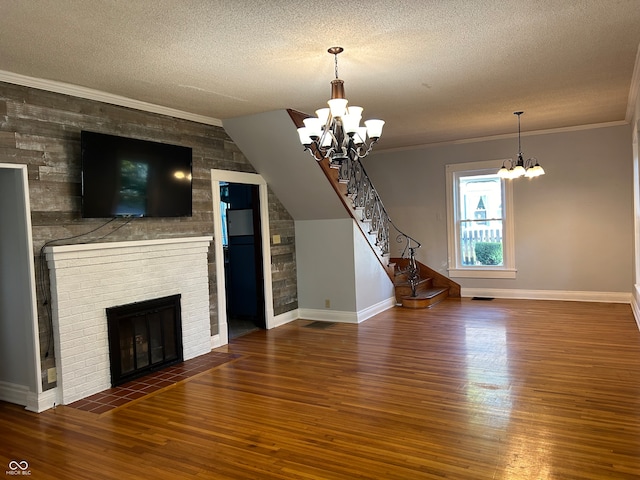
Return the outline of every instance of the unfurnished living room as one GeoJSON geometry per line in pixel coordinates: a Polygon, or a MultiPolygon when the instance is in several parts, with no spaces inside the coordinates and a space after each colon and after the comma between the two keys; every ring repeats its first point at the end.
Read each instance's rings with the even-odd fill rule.
{"type": "Polygon", "coordinates": [[[378,2],[294,1],[0,1],[0,474],[41,479],[463,479],[640,479],[640,286],[640,0],[451,0],[378,2]]]}

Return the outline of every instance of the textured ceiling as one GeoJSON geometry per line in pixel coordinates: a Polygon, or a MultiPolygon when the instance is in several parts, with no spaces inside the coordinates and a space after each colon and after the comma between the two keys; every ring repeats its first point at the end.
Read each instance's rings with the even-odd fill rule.
{"type": "Polygon", "coordinates": [[[0,71],[71,84],[213,118],[224,119],[291,107],[309,113],[325,105],[334,73],[333,57],[325,51],[336,44],[346,49],[337,59],[349,102],[365,107],[364,118],[379,117],[387,122],[379,148],[390,148],[510,133],[518,128],[513,112],[523,109],[522,131],[538,130],[625,120],[640,37],[640,0],[365,0],[346,2],[314,0],[91,0],[0,0],[0,71]]]}

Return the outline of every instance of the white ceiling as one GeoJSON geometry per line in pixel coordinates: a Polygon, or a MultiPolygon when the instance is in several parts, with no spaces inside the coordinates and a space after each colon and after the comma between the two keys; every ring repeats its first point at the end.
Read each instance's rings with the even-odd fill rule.
{"type": "Polygon", "coordinates": [[[512,133],[517,130],[516,110],[524,110],[521,129],[528,131],[629,120],[627,113],[640,37],[640,0],[382,0],[336,1],[324,0],[0,0],[0,74],[0,81],[9,73],[75,85],[220,120],[290,107],[308,113],[325,105],[334,73],[333,57],[325,51],[334,44],[346,48],[337,60],[349,101],[364,107],[364,118],[378,117],[387,121],[379,147],[383,149],[512,133]]]}

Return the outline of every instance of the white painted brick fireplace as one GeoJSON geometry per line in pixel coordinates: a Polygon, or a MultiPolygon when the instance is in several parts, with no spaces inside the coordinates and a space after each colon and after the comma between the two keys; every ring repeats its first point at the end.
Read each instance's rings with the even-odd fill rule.
{"type": "Polygon", "coordinates": [[[107,389],[111,386],[106,308],[177,294],[181,294],[182,335],[184,361],[211,351],[211,337],[209,311],[208,252],[212,237],[188,237],[173,239],[72,245],[46,247],[46,254],[49,267],[52,298],[53,329],[56,354],[58,403],[67,404],[107,389]]]}

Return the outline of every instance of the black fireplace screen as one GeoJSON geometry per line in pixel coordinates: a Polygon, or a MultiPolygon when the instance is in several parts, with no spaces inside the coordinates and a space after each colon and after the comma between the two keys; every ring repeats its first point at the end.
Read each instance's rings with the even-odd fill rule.
{"type": "Polygon", "coordinates": [[[107,315],[112,386],[120,385],[134,378],[179,362],[183,361],[181,325],[180,294],[166,297],[119,306],[107,308],[107,315]]]}

